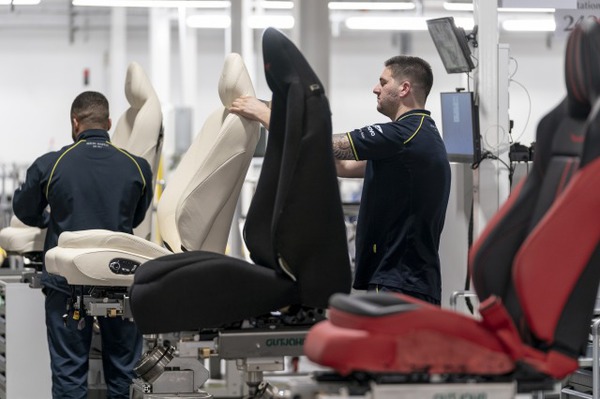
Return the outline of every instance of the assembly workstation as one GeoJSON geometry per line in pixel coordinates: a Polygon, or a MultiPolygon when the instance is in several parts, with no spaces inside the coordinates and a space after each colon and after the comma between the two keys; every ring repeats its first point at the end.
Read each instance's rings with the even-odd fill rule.
{"type": "Polygon", "coordinates": [[[453,399],[600,398],[599,286],[600,274],[600,142],[600,56],[599,0],[445,0],[369,1],[182,0],[14,0],[0,7],[3,88],[0,105],[6,110],[0,162],[0,312],[0,399],[53,398],[42,271],[65,278],[74,289],[69,318],[81,313],[95,318],[88,373],[88,398],[108,398],[98,320],[121,317],[134,323],[143,335],[143,346],[129,390],[129,398],[343,398],[347,399],[418,398],[453,399]],[[435,79],[426,106],[436,122],[448,156],[451,183],[439,249],[442,306],[435,306],[407,295],[354,289],[356,235],[363,179],[337,177],[331,136],[384,120],[373,95],[384,60],[398,54],[414,55],[429,61],[435,79]],[[58,150],[69,141],[68,108],[75,94],[88,90],[106,93],[111,112],[110,142],[147,162],[152,171],[153,203],[132,234],[99,229],[62,232],[56,247],[44,252],[46,229],[27,225],[14,214],[12,200],[33,161],[46,152],[58,150]],[[251,96],[270,102],[270,127],[228,111],[240,96],[251,96]]]}

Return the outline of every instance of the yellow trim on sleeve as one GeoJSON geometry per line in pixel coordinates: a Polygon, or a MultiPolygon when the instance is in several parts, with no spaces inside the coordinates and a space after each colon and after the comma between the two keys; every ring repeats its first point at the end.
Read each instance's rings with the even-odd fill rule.
{"type": "Polygon", "coordinates": [[[49,187],[53,177],[53,175],[58,164],[63,157],[70,151],[81,143],[87,141],[83,139],[79,141],[72,146],[68,149],[62,154],[60,156],[55,163],[52,169],[47,185],[45,192],[46,199],[48,199],[49,189],[49,187]]]}
{"type": "Polygon", "coordinates": [[[348,132],[346,133],[352,149],[354,156],[356,161],[360,160],[359,159],[358,155],[353,142],[350,132],[348,132]]]}

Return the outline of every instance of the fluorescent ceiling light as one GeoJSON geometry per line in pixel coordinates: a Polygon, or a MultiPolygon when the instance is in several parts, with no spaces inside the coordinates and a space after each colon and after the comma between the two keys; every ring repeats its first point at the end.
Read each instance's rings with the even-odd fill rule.
{"type": "Polygon", "coordinates": [[[515,19],[513,20],[507,20],[502,23],[502,28],[507,31],[535,32],[548,32],[556,30],[556,25],[554,19],[515,19]]]}
{"type": "MultiPolygon", "coordinates": [[[[529,8],[507,7],[502,7],[498,8],[498,12],[509,12],[520,13],[518,12],[527,13],[544,13],[553,12],[556,10],[553,8],[529,8]]],[[[474,11],[473,3],[465,2],[457,2],[445,1],[443,4],[443,8],[448,11],[474,11]]]]}
{"type": "Polygon", "coordinates": [[[177,7],[194,8],[225,8],[230,7],[230,1],[179,0],[73,0],[73,6],[80,6],[113,7],[135,7],[158,8],[173,8],[177,7]]]}
{"type": "Polygon", "coordinates": [[[516,8],[506,7],[502,7],[497,10],[500,12],[522,13],[548,13],[553,12],[556,10],[553,8],[516,8]]]}
{"type": "Polygon", "coordinates": [[[272,27],[280,29],[290,29],[294,27],[294,16],[280,15],[275,16],[271,15],[250,15],[248,18],[248,26],[253,29],[264,29],[268,27],[272,27]]]}
{"type": "Polygon", "coordinates": [[[36,5],[40,4],[40,0],[0,0],[0,5],[36,5]]]}
{"type": "Polygon", "coordinates": [[[293,9],[294,6],[293,1],[268,1],[264,0],[262,1],[258,1],[257,3],[259,7],[266,9],[293,9]]]}
{"type": "Polygon", "coordinates": [[[473,11],[474,8],[472,3],[458,2],[452,2],[446,1],[443,3],[443,7],[445,10],[452,11],[473,11]]]}
{"type": "Polygon", "coordinates": [[[219,29],[224,29],[230,27],[231,23],[231,18],[227,15],[202,15],[191,15],[187,17],[186,22],[189,27],[194,28],[219,29]]]}
{"type": "MultiPolygon", "coordinates": [[[[348,29],[357,30],[387,30],[410,31],[423,31],[427,30],[426,17],[350,17],[345,19],[345,24],[348,29]]],[[[470,30],[474,27],[474,22],[472,18],[455,18],[456,24],[466,30],[470,30]]]]}
{"type": "Polygon", "coordinates": [[[415,9],[415,4],[412,2],[346,2],[338,1],[340,2],[331,1],[327,4],[330,10],[411,10],[415,9]]]}
{"type": "Polygon", "coordinates": [[[348,29],[357,30],[399,30],[416,31],[427,30],[426,19],[421,17],[350,17],[345,20],[345,24],[348,29]]]}
{"type": "MultiPolygon", "coordinates": [[[[222,29],[229,28],[231,25],[231,18],[227,15],[211,15],[200,14],[196,15],[191,15],[187,17],[186,22],[189,27],[193,28],[222,29]]],[[[294,17],[282,15],[276,16],[253,15],[248,17],[248,26],[253,29],[263,29],[267,27],[272,27],[280,29],[291,29],[294,25],[294,17]]]]}

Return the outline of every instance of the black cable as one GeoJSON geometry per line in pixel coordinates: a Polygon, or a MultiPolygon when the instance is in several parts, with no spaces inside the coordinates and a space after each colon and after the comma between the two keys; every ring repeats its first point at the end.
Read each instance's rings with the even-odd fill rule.
{"type": "MultiPolygon", "coordinates": [[[[501,162],[508,170],[509,174],[509,185],[512,186],[513,175],[514,173],[514,168],[495,155],[489,151],[484,151],[481,156],[480,159],[472,163],[471,167],[473,170],[477,169],[482,161],[486,159],[496,160],[501,162]]],[[[474,208],[474,202],[472,197],[471,206],[469,223],[468,230],[468,247],[470,252],[473,241],[474,235],[474,222],[473,218],[474,208]]],[[[465,291],[470,291],[470,280],[469,267],[467,264],[467,270],[465,282],[465,291]]],[[[473,305],[468,297],[466,300],[466,304],[472,315],[474,312],[473,305]]]]}
{"type": "MultiPolygon", "coordinates": [[[[475,198],[471,197],[471,202],[469,223],[468,230],[468,254],[470,251],[473,243],[474,233],[474,199],[475,198]]],[[[470,284],[471,280],[470,276],[469,263],[467,259],[467,269],[465,282],[464,289],[467,293],[470,289],[470,284]]],[[[471,314],[474,314],[474,307],[472,302],[469,297],[465,297],[466,305],[471,314]]]]}
{"type": "Polygon", "coordinates": [[[480,164],[483,160],[488,159],[496,160],[502,163],[507,169],[509,173],[509,183],[512,187],[512,181],[514,172],[514,168],[492,153],[493,152],[488,151],[484,151],[486,152],[482,153],[481,158],[477,161],[472,164],[471,167],[473,170],[478,168],[480,164]]]}

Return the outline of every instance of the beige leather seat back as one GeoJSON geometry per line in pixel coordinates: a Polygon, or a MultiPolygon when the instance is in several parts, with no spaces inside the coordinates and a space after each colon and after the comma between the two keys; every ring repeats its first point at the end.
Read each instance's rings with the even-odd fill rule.
{"type": "MultiPolygon", "coordinates": [[[[159,99],[149,79],[141,66],[135,62],[131,62],[127,70],[125,85],[125,94],[130,106],[122,115],[117,122],[111,141],[117,146],[146,159],[152,168],[153,176],[153,187],[155,186],[157,173],[162,149],[163,137],[163,118],[159,99]]],[[[152,222],[152,206],[148,211],[143,223],[134,230],[135,235],[149,240],[151,236],[152,222]]]]}
{"type": "Polygon", "coordinates": [[[0,247],[9,253],[24,254],[28,254],[43,251],[44,242],[46,233],[46,229],[42,229],[35,227],[28,226],[21,222],[17,217],[13,215],[10,221],[10,226],[3,228],[0,232],[0,247]]]}
{"type": "Polygon", "coordinates": [[[243,182],[259,138],[259,122],[251,121],[229,112],[228,108],[235,98],[244,95],[255,96],[251,79],[240,55],[233,53],[226,57],[218,86],[218,90],[222,105],[211,113],[177,167],[168,180],[157,209],[157,218],[160,234],[166,246],[174,252],[180,252],[186,250],[205,250],[222,253],[225,251],[234,212],[243,182]]]}

